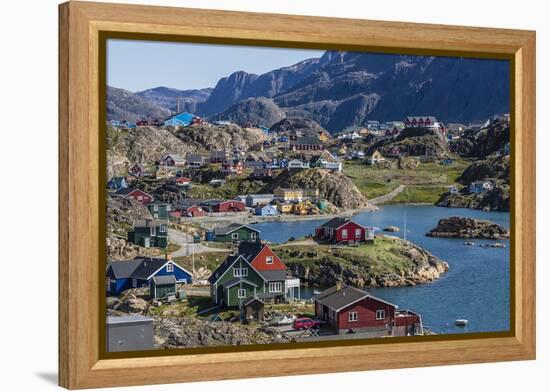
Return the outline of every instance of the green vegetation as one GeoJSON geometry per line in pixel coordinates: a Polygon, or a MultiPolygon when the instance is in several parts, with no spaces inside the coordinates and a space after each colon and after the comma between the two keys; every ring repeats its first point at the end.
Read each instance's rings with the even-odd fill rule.
{"type": "MultiPolygon", "coordinates": [[[[202,267],[205,267],[210,270],[214,270],[226,257],[231,251],[229,248],[226,252],[220,252],[204,253],[198,254],[194,256],[194,261],[195,269],[202,267]]],[[[193,255],[187,256],[174,258],[174,262],[190,271],[193,265],[193,255]]]]}
{"type": "MultiPolygon", "coordinates": [[[[402,193],[392,200],[392,203],[435,203],[439,198],[441,194],[447,191],[447,186],[455,184],[457,179],[468,165],[469,161],[453,156],[453,163],[449,165],[443,165],[435,162],[431,163],[420,163],[418,158],[406,158],[405,160],[413,163],[407,168],[400,169],[396,167],[390,167],[384,164],[371,166],[358,162],[347,162],[344,166],[344,172],[368,199],[374,198],[388,193],[402,184],[407,186],[402,193]],[[417,163],[417,168],[411,168],[417,163]]],[[[387,164],[397,165],[396,161],[387,164]]]]}
{"type": "Polygon", "coordinates": [[[440,196],[444,193],[448,191],[448,188],[443,186],[408,186],[392,200],[392,203],[426,203],[433,204],[439,200],[440,196]]]}
{"type": "Polygon", "coordinates": [[[338,247],[327,245],[308,246],[290,245],[281,245],[274,248],[275,253],[282,258],[290,268],[294,264],[299,264],[313,272],[319,269],[328,262],[338,265],[340,270],[356,271],[361,269],[371,276],[394,273],[400,274],[405,273],[413,269],[415,265],[412,259],[406,254],[404,242],[396,238],[387,236],[376,237],[374,244],[364,244],[357,246],[346,246],[338,247]]]}
{"type": "Polygon", "coordinates": [[[186,299],[169,303],[164,303],[158,307],[150,307],[148,313],[149,316],[161,315],[165,317],[196,316],[197,313],[209,308],[213,306],[210,297],[198,296],[188,296],[186,299]]]}

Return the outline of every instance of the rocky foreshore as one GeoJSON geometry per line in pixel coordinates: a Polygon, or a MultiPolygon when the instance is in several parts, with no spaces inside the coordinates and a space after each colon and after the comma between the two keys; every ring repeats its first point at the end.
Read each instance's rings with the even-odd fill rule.
{"type": "Polygon", "coordinates": [[[253,344],[287,343],[293,340],[277,329],[265,326],[257,327],[248,327],[239,323],[221,322],[213,322],[189,317],[173,318],[164,318],[156,317],[154,323],[155,346],[164,349],[187,347],[224,346],[235,346],[253,344]]]}
{"type": "Polygon", "coordinates": [[[325,245],[305,247],[291,246],[281,248],[278,252],[283,257],[293,275],[312,285],[327,286],[332,286],[338,281],[358,287],[390,287],[411,286],[428,283],[438,279],[449,269],[448,263],[438,258],[421,247],[410,242],[391,236],[381,236],[376,238],[374,245],[367,244],[360,247],[331,248],[325,245]]]}
{"type": "Polygon", "coordinates": [[[437,227],[426,233],[426,236],[434,237],[449,238],[476,239],[485,239],[498,240],[507,239],[509,236],[509,231],[504,227],[498,224],[489,221],[476,219],[468,217],[453,216],[439,220],[437,227]]]}

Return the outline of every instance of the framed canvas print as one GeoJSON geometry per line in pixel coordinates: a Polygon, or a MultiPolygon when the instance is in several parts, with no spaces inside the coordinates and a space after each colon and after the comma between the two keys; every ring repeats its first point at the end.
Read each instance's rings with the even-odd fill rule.
{"type": "Polygon", "coordinates": [[[84,388],[529,359],[535,358],[535,32],[526,31],[80,2],[60,4],[60,385],[69,388],[84,388]]]}

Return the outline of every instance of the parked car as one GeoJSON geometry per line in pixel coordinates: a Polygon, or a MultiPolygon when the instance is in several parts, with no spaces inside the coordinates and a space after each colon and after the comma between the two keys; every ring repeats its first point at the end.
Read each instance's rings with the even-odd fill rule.
{"type": "Polygon", "coordinates": [[[305,318],[300,318],[296,319],[293,323],[292,328],[296,330],[300,330],[314,328],[319,328],[320,326],[320,321],[311,319],[312,318],[303,317],[305,318]]]}

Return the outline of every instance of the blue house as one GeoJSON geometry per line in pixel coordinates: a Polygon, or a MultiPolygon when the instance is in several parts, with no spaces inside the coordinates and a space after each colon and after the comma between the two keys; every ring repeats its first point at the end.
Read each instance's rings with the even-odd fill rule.
{"type": "Polygon", "coordinates": [[[126,181],[125,177],[113,177],[108,181],[107,186],[108,189],[116,190],[128,188],[128,185],[126,181]]]}
{"type": "Polygon", "coordinates": [[[277,210],[276,206],[270,204],[266,204],[264,205],[258,205],[255,209],[255,215],[262,216],[275,216],[279,214],[278,210],[277,210]]]}
{"type": "Polygon", "coordinates": [[[196,116],[192,114],[187,112],[183,112],[178,114],[177,114],[164,120],[164,126],[188,126],[192,121],[194,117],[196,116]]]}
{"type": "Polygon", "coordinates": [[[192,284],[192,274],[185,269],[170,260],[160,258],[138,257],[130,261],[114,261],[109,264],[106,275],[107,278],[106,285],[108,295],[117,295],[126,289],[137,288],[149,288],[151,297],[157,299],[161,299],[171,294],[175,294],[177,284],[192,284]]]}

